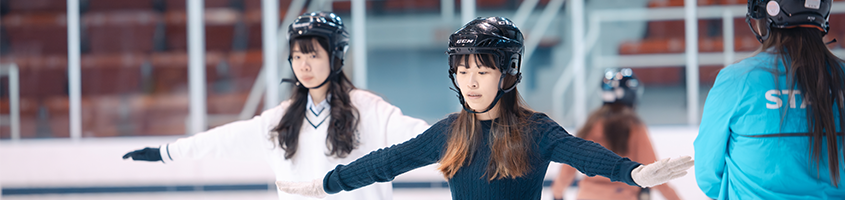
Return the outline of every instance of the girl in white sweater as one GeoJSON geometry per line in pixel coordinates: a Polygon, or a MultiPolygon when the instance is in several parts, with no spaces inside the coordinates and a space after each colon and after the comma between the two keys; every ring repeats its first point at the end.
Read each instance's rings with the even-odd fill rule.
{"type": "MultiPolygon", "coordinates": [[[[290,99],[252,119],[234,122],[155,148],[145,148],[127,153],[122,158],[149,161],[176,162],[213,157],[265,159],[275,172],[277,181],[303,181],[321,178],[338,164],[347,164],[371,151],[410,139],[428,128],[426,122],[403,115],[400,110],[372,93],[356,89],[342,71],[343,61],[348,45],[348,35],[340,18],[333,13],[315,12],[299,16],[289,27],[290,61],[295,77],[295,88],[290,99]]],[[[346,193],[332,196],[324,199],[392,199],[392,187],[390,183],[381,183],[346,193]]],[[[279,193],[279,199],[313,199],[301,196],[279,193]]]]}

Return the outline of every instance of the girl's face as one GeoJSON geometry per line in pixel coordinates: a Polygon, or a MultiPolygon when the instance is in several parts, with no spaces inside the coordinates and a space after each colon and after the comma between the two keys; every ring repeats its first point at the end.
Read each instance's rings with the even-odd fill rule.
{"type": "Polygon", "coordinates": [[[294,74],[300,83],[309,88],[315,87],[324,82],[329,75],[331,71],[330,69],[329,56],[326,50],[318,43],[316,39],[313,39],[309,42],[312,42],[311,46],[313,50],[309,52],[300,48],[301,45],[296,42],[292,45],[291,54],[291,62],[294,74]]]}
{"type": "Polygon", "coordinates": [[[482,58],[475,55],[468,55],[469,59],[461,59],[456,64],[456,80],[463,96],[470,108],[476,111],[483,111],[487,109],[493,101],[499,89],[499,80],[502,74],[495,66],[484,66],[478,59],[482,58]]]}

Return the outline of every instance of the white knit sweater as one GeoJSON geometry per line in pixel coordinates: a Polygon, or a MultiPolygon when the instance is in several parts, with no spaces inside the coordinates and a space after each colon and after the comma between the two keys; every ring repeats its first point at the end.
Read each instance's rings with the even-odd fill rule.
{"type": "MultiPolygon", "coordinates": [[[[304,121],[300,132],[298,149],[294,157],[288,160],[284,159],[284,152],[272,138],[276,133],[271,131],[278,123],[292,100],[288,100],[273,108],[265,111],[260,115],[248,120],[232,122],[175,142],[161,146],[160,153],[165,163],[214,157],[215,158],[265,159],[275,172],[277,181],[309,181],[322,178],[338,164],[346,164],[372,151],[408,140],[421,133],[430,126],[422,120],[403,115],[400,109],[388,103],[378,96],[364,90],[354,90],[349,93],[352,104],[360,112],[357,133],[359,144],[345,159],[327,155],[328,150],[326,143],[328,119],[321,123],[329,114],[329,108],[320,112],[307,110],[306,116],[312,123],[304,121]]],[[[325,199],[362,200],[392,199],[392,187],[390,183],[380,183],[349,192],[344,192],[326,197],[325,199]]],[[[279,199],[314,199],[280,192],[279,199]]]]}

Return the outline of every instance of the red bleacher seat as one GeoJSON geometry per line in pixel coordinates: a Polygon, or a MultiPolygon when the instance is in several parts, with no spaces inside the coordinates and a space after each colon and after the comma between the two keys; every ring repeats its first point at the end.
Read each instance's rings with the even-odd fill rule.
{"type": "Polygon", "coordinates": [[[153,94],[165,94],[185,92],[187,91],[188,73],[188,58],[186,52],[169,52],[163,53],[156,53],[152,54],[153,72],[154,81],[153,90],[153,94]]]}
{"type": "Polygon", "coordinates": [[[476,0],[476,5],[478,9],[492,9],[507,8],[509,7],[508,3],[511,2],[508,0],[476,0]]]}
{"type": "MultiPolygon", "coordinates": [[[[260,11],[262,6],[261,3],[262,0],[243,0],[245,9],[248,11],[252,10],[256,10],[260,11]]],[[[286,11],[292,2],[292,0],[278,0],[278,3],[280,12],[286,12],[286,11]]],[[[307,3],[305,7],[307,8],[307,3]]]]}
{"type": "Polygon", "coordinates": [[[717,76],[720,70],[726,66],[719,65],[715,65],[717,66],[699,66],[699,82],[704,85],[711,85],[714,83],[717,76]]]}
{"type": "Polygon", "coordinates": [[[186,130],[185,125],[188,114],[189,100],[187,93],[180,94],[156,95],[147,95],[138,97],[135,101],[135,107],[138,118],[135,129],[145,135],[184,135],[186,130]]]}
{"type": "Polygon", "coordinates": [[[747,0],[721,0],[717,3],[719,4],[724,5],[745,5],[747,4],[747,0]]]}
{"type": "MultiPolygon", "coordinates": [[[[188,68],[189,62],[187,52],[163,52],[161,53],[155,53],[151,56],[153,84],[152,89],[152,93],[157,94],[162,94],[183,93],[187,92],[188,86],[188,68]]],[[[208,52],[205,54],[206,72],[206,84],[216,81],[216,75],[214,68],[225,58],[225,54],[217,52],[208,52]]],[[[229,70],[233,72],[238,70],[229,70]]]]}
{"type": "MultiPolygon", "coordinates": [[[[651,21],[647,22],[647,38],[655,38],[678,37],[685,37],[685,20],[671,20],[669,21],[651,21]]],[[[716,20],[700,19],[697,24],[698,28],[698,33],[699,37],[707,37],[708,26],[715,21],[720,21],[716,20]]]]}
{"type": "MultiPolygon", "coordinates": [[[[332,12],[339,14],[347,14],[351,13],[351,1],[335,1],[333,2],[332,3],[332,12]]],[[[373,8],[372,3],[373,5],[373,1],[366,1],[365,5],[366,7],[367,12],[371,12],[373,8]]]]}
{"type": "MultiPolygon", "coordinates": [[[[53,96],[42,98],[21,98],[21,119],[20,117],[21,138],[35,138],[42,137],[65,138],[69,138],[69,101],[67,96],[53,96]]],[[[82,110],[81,114],[83,119],[83,127],[88,124],[91,112],[87,112],[84,108],[90,108],[90,102],[83,98],[81,102],[82,110]]],[[[10,133],[4,131],[0,137],[5,138],[10,137],[10,133]]],[[[11,128],[5,126],[2,129],[11,128]]]]}
{"type": "MultiPolygon", "coordinates": [[[[39,104],[34,98],[20,98],[19,101],[19,105],[21,120],[21,134],[24,135],[24,133],[34,133],[35,127],[34,121],[34,117],[37,112],[39,104]]],[[[3,98],[0,98],[0,115],[10,115],[10,100],[7,96],[3,98]]],[[[0,138],[6,139],[11,137],[11,126],[0,126],[0,138]]]]}
{"type": "Polygon", "coordinates": [[[64,1],[46,0],[3,0],[7,2],[9,7],[9,11],[15,13],[28,13],[32,12],[53,13],[63,13],[67,11],[67,5],[64,1]]]}
{"type": "MultiPolygon", "coordinates": [[[[0,57],[3,63],[15,63],[19,69],[20,92],[21,98],[42,98],[59,95],[67,95],[67,55],[23,55],[12,55],[0,57]]],[[[8,87],[3,81],[2,87],[8,87]]]]}
{"type": "Polygon", "coordinates": [[[21,71],[28,70],[39,69],[66,68],[68,59],[66,54],[37,55],[27,54],[17,55],[9,55],[0,57],[0,61],[5,64],[8,63],[12,63],[16,64],[21,71]]]}
{"type": "Polygon", "coordinates": [[[734,35],[735,51],[739,52],[742,51],[753,51],[760,47],[760,44],[757,40],[748,24],[745,20],[745,18],[734,18],[734,35]]]}
{"type": "Polygon", "coordinates": [[[90,42],[90,49],[92,53],[136,52],[152,52],[155,41],[156,29],[158,25],[163,24],[163,20],[161,16],[151,11],[133,11],[125,12],[109,12],[91,13],[85,14],[82,18],[84,26],[86,26],[87,37],[90,42]]]}
{"type": "Polygon", "coordinates": [[[143,54],[121,53],[115,54],[87,54],[82,56],[81,61],[81,72],[84,77],[81,83],[82,95],[101,95],[138,93],[142,93],[141,86],[142,70],[141,65],[145,62],[149,62],[149,57],[143,54]]]}
{"type": "MultiPolygon", "coordinates": [[[[263,64],[262,52],[257,50],[250,51],[229,53],[228,57],[228,63],[230,66],[230,73],[234,79],[235,91],[249,91],[253,85],[254,81],[257,77],[263,64]]],[[[282,58],[279,62],[287,62],[286,58],[282,58]]],[[[285,79],[290,77],[281,77],[285,79]]]]}
{"type": "MultiPolygon", "coordinates": [[[[46,106],[49,117],[50,125],[52,133],[51,137],[62,138],[68,138],[70,135],[70,124],[69,119],[70,113],[70,102],[68,96],[57,96],[46,99],[43,104],[46,106]]],[[[83,105],[88,106],[87,102],[81,100],[80,104],[83,105]]],[[[82,114],[89,114],[84,112],[79,113],[82,114]]]]}
{"type": "Polygon", "coordinates": [[[629,54],[641,54],[664,53],[677,53],[685,51],[684,38],[649,38],[639,41],[635,41],[623,42],[620,46],[620,54],[624,55],[629,54]]]}
{"type": "MultiPolygon", "coordinates": [[[[165,0],[165,5],[167,10],[170,11],[186,11],[186,0],[165,0]]],[[[230,3],[231,0],[205,0],[203,1],[204,5],[204,8],[226,8],[231,6],[230,3]]]]}
{"type": "Polygon", "coordinates": [[[741,37],[748,36],[754,36],[754,35],[745,18],[743,17],[741,18],[734,18],[733,22],[734,28],[734,35],[737,36],[743,36],[741,37]]]}
{"type": "Polygon", "coordinates": [[[738,52],[756,51],[761,45],[759,41],[753,36],[747,36],[743,37],[735,37],[734,41],[735,45],[735,51],[738,52]]]}
{"type": "Polygon", "coordinates": [[[105,0],[88,0],[88,11],[91,12],[126,11],[129,10],[140,10],[149,11],[153,10],[156,0],[135,0],[127,1],[105,0]]]}
{"type": "Polygon", "coordinates": [[[682,67],[656,67],[654,68],[633,68],[634,75],[635,73],[639,81],[648,86],[656,86],[675,85],[682,84],[681,77],[684,77],[685,75],[682,67]]]}
{"type": "Polygon", "coordinates": [[[65,66],[58,68],[26,69],[20,69],[19,76],[20,74],[20,94],[22,98],[27,97],[34,97],[32,98],[45,97],[59,95],[66,95],[68,85],[67,68],[65,66]]]}
{"type": "MultiPolygon", "coordinates": [[[[232,9],[224,8],[218,8],[216,9],[206,9],[204,17],[205,29],[205,49],[208,51],[231,51],[235,32],[235,23],[244,19],[242,14],[232,9]]],[[[170,11],[165,14],[166,28],[166,42],[169,50],[182,51],[187,51],[187,20],[185,11],[170,11]]]]}
{"type": "MultiPolygon", "coordinates": [[[[386,12],[396,12],[419,11],[425,11],[440,10],[440,1],[422,0],[384,0],[383,5],[386,12]]],[[[455,2],[459,5],[461,4],[457,1],[455,2]]]]}
{"type": "MultiPolygon", "coordinates": [[[[619,51],[621,55],[642,54],[677,53],[683,53],[685,50],[685,38],[649,38],[638,41],[629,41],[621,43],[619,51]]],[[[734,40],[734,51],[741,52],[753,51],[759,48],[760,44],[755,37],[736,37],[734,40]]],[[[699,52],[723,52],[723,39],[719,37],[715,38],[699,38],[699,52]]]]}
{"type": "Polygon", "coordinates": [[[243,107],[248,97],[248,91],[246,92],[235,93],[221,94],[208,94],[207,103],[207,112],[210,114],[239,114],[243,107]]]}
{"type": "MultiPolygon", "coordinates": [[[[248,31],[247,49],[256,50],[262,49],[262,41],[263,43],[262,34],[262,14],[260,10],[248,10],[245,14],[245,20],[248,31]]],[[[286,14],[286,10],[279,10],[279,23],[283,23],[284,18],[286,14]]],[[[286,40],[283,35],[282,37],[278,38],[278,40],[286,40]]],[[[305,13],[305,8],[304,10],[296,15],[305,13]]]]}
{"type": "Polygon", "coordinates": [[[723,52],[724,50],[724,43],[723,38],[719,37],[711,37],[709,38],[699,38],[698,42],[699,52],[723,52]]]}
{"type": "Polygon", "coordinates": [[[3,16],[1,22],[7,34],[4,37],[8,39],[13,54],[23,55],[66,54],[68,49],[67,44],[67,33],[66,18],[64,13],[35,13],[19,14],[11,13],[3,16]]]}
{"type": "MultiPolygon", "coordinates": [[[[21,115],[24,116],[34,115],[37,111],[38,107],[38,101],[34,98],[19,98],[19,110],[21,115]]],[[[10,105],[11,101],[9,97],[0,98],[0,114],[5,115],[10,114],[10,105]]]]}

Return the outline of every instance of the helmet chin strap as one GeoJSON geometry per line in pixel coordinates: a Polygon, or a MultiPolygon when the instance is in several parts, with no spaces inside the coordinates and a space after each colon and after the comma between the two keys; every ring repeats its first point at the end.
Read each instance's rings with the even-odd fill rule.
{"type": "Polygon", "coordinates": [[[492,109],[497,103],[498,101],[504,93],[501,89],[497,92],[497,94],[492,103],[483,111],[479,112],[475,111],[468,107],[466,103],[462,103],[463,107],[464,110],[470,113],[476,114],[481,113],[485,113],[492,109]]]}
{"type": "MultiPolygon", "coordinates": [[[[490,105],[483,111],[479,112],[472,109],[468,106],[456,82],[455,83],[454,75],[450,73],[450,78],[453,82],[454,88],[449,88],[458,93],[458,97],[462,106],[465,111],[471,113],[476,114],[481,113],[485,113],[491,110],[498,102],[504,94],[513,91],[516,87],[517,83],[521,82],[521,73],[517,73],[517,79],[513,85],[510,88],[506,89],[499,88],[496,96],[490,105]]],[[[500,78],[499,85],[501,85],[505,76],[506,76],[504,73],[500,78]]]]}

